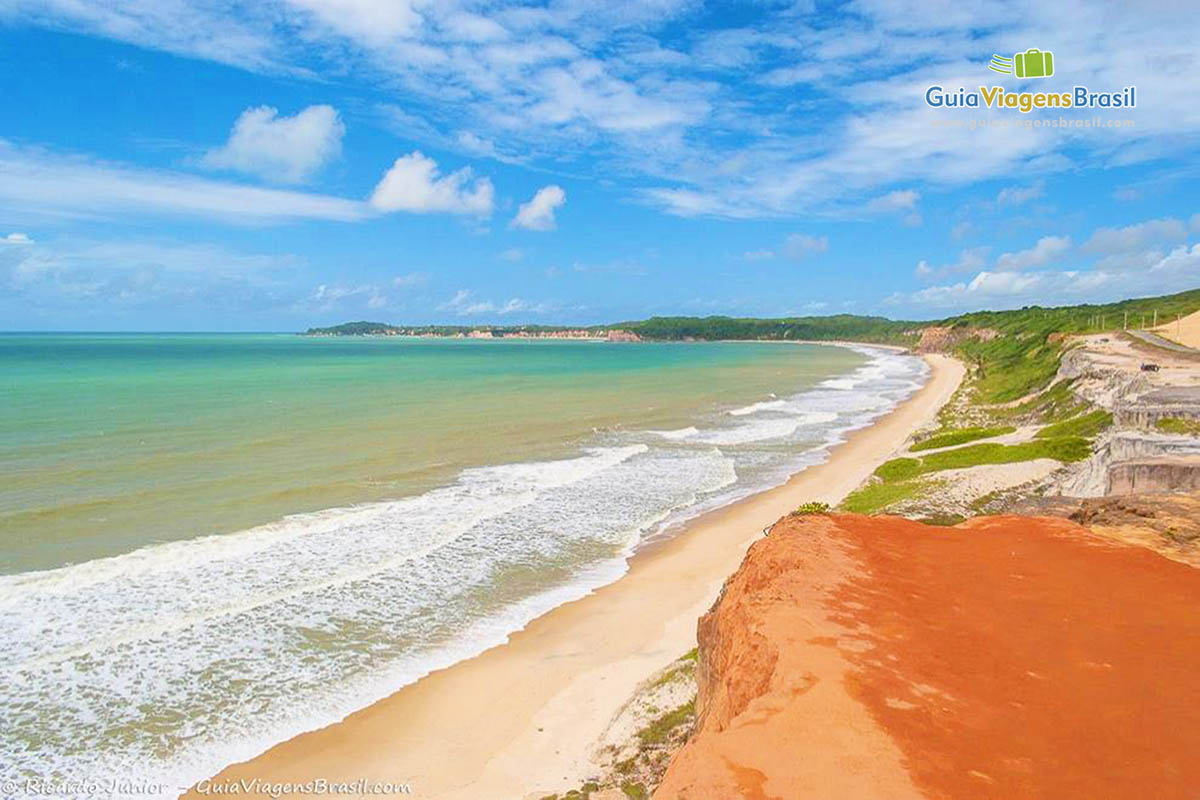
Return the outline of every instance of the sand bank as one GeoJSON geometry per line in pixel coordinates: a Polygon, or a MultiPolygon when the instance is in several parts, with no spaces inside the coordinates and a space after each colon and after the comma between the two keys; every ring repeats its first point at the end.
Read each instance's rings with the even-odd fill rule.
{"type": "Polygon", "coordinates": [[[931,375],[925,387],[889,414],[835,448],[826,464],[804,470],[784,485],[707,514],[690,523],[678,536],[635,557],[626,576],[586,597],[549,612],[510,638],[508,643],[429,676],[334,725],[289,740],[250,761],[227,768],[213,782],[244,779],[272,782],[320,779],[399,781],[412,786],[412,796],[439,800],[536,797],[573,788],[592,771],[590,750],[613,716],[645,677],[696,645],[696,623],[762,530],[805,500],[836,502],[856,487],[916,429],[932,419],[963,378],[963,365],[945,356],[930,355],[931,375]]]}

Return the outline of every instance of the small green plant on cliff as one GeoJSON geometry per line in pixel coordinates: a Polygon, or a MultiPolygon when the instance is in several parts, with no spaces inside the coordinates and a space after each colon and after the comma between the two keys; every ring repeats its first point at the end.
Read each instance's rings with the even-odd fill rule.
{"type": "Polygon", "coordinates": [[[1174,417],[1165,417],[1156,421],[1156,427],[1161,431],[1165,433],[1200,436],[1200,421],[1186,419],[1174,417]]]}
{"type": "Polygon", "coordinates": [[[909,450],[913,451],[920,451],[953,446],[981,439],[990,438],[1015,432],[1015,427],[1009,426],[1002,426],[998,427],[972,427],[958,429],[936,434],[913,445],[909,450]]]}
{"type": "Polygon", "coordinates": [[[1112,425],[1112,414],[1105,410],[1101,409],[1096,411],[1046,426],[1037,432],[1036,438],[1073,437],[1082,437],[1091,439],[1112,425]]]}
{"type": "Polygon", "coordinates": [[[648,800],[649,795],[642,784],[631,781],[622,784],[621,789],[624,794],[633,800],[648,800]]]}
{"type": "Polygon", "coordinates": [[[666,713],[656,719],[636,734],[643,746],[660,744],[666,741],[676,729],[685,724],[690,724],[694,717],[694,700],[689,702],[666,713]]]}
{"type": "Polygon", "coordinates": [[[861,514],[873,514],[899,502],[913,498],[930,487],[924,481],[907,481],[892,483],[880,481],[866,485],[853,492],[844,499],[839,508],[844,511],[861,514]]]}
{"type": "Polygon", "coordinates": [[[814,515],[821,514],[827,514],[832,510],[828,503],[817,501],[809,501],[798,506],[790,515],[795,516],[814,515]]]}

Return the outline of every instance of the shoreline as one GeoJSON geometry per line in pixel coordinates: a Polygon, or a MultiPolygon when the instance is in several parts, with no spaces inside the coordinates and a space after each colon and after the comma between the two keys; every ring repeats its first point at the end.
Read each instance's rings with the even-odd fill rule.
{"type": "MultiPolygon", "coordinates": [[[[695,645],[695,624],[761,531],[801,502],[814,499],[835,503],[855,488],[915,430],[933,418],[961,381],[963,365],[945,356],[925,356],[932,370],[925,385],[897,407],[831,448],[826,462],[801,470],[783,484],[706,513],[685,523],[676,536],[640,549],[630,558],[626,575],[580,599],[558,606],[509,636],[507,642],[419,680],[329,726],[287,740],[248,761],[228,766],[214,778],[196,785],[212,793],[227,781],[293,782],[320,779],[349,782],[360,780],[407,783],[416,797],[456,798],[541,796],[570,788],[591,772],[590,748],[640,682],[695,645]]],[[[208,796],[194,787],[188,796],[208,796]]]]}

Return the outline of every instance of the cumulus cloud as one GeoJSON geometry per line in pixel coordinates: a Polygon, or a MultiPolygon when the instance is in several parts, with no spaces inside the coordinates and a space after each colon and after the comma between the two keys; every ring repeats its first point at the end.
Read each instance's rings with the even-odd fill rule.
{"type": "Polygon", "coordinates": [[[345,128],[336,110],[328,105],[312,105],[290,117],[280,116],[275,108],[264,106],[246,109],[235,122],[227,144],[207,152],[201,163],[208,168],[234,170],[285,183],[298,183],[310,179],[326,164],[340,153],[345,128]]]}
{"type": "Polygon", "coordinates": [[[828,250],[828,239],[824,236],[814,236],[800,233],[788,236],[783,244],[782,251],[786,257],[798,261],[828,250]]]}
{"type": "Polygon", "coordinates": [[[516,215],[512,221],[512,226],[529,230],[542,231],[553,230],[556,226],[555,211],[566,203],[565,191],[557,185],[548,185],[538,190],[530,201],[521,204],[516,215]]]}
{"type": "Polygon", "coordinates": [[[471,167],[465,167],[441,177],[436,161],[417,151],[397,159],[375,188],[370,200],[371,205],[382,211],[402,211],[414,213],[440,212],[486,216],[492,212],[494,196],[493,184],[486,177],[473,180],[471,167]]]}
{"type": "Polygon", "coordinates": [[[6,235],[0,242],[13,245],[25,245],[32,244],[33,240],[25,233],[21,232],[13,232],[6,235]]]}
{"type": "Polygon", "coordinates": [[[1027,269],[1033,267],[1044,266],[1066,254],[1070,249],[1070,238],[1063,236],[1048,236],[1040,238],[1034,247],[1022,251],[1006,253],[999,256],[996,261],[996,266],[998,270],[1007,272],[1027,269]]]}

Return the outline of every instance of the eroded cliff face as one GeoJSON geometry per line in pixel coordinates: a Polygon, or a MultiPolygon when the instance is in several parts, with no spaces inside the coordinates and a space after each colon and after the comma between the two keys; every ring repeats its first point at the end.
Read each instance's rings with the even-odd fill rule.
{"type": "Polygon", "coordinates": [[[1200,572],[1147,550],[1106,539],[1063,519],[1016,517],[978,518],[955,528],[930,527],[898,518],[823,515],[780,520],[767,538],[755,544],[711,611],[701,619],[697,729],[669,767],[655,798],[1013,798],[1186,798],[1200,785],[1200,708],[1189,701],[1200,656],[1200,572]]]}
{"type": "Polygon", "coordinates": [[[1200,420],[1200,364],[1172,353],[1145,353],[1123,340],[1100,336],[1084,337],[1063,356],[1055,381],[1068,380],[1076,397],[1113,412],[1113,428],[1100,437],[1090,458],[1062,469],[1048,483],[1049,493],[1077,497],[1098,497],[1114,493],[1190,491],[1200,485],[1200,436],[1163,434],[1157,427],[1162,420],[1200,420]],[[1141,365],[1155,361],[1156,371],[1142,371],[1141,365]]]}

